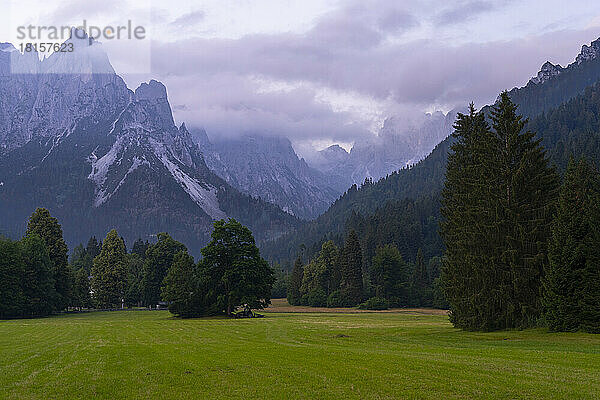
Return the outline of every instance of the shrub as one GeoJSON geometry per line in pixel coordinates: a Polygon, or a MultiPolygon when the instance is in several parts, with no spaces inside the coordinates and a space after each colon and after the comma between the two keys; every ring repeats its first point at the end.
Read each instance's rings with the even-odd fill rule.
{"type": "Polygon", "coordinates": [[[323,307],[327,306],[327,296],[323,289],[317,288],[312,290],[307,294],[305,296],[307,305],[313,307],[323,307]]]}
{"type": "Polygon", "coordinates": [[[356,305],[348,295],[342,290],[337,290],[332,292],[327,299],[327,307],[331,308],[338,307],[352,307],[356,305]]]}
{"type": "Polygon", "coordinates": [[[389,304],[387,300],[383,298],[379,297],[373,297],[358,306],[359,309],[372,310],[385,310],[389,308],[389,304]]]}

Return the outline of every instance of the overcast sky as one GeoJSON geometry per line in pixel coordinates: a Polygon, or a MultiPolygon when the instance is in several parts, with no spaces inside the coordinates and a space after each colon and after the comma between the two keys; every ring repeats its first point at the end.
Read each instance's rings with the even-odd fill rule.
{"type": "Polygon", "coordinates": [[[436,110],[446,111],[473,101],[479,106],[492,102],[501,90],[524,85],[546,60],[565,65],[573,61],[582,46],[600,37],[600,0],[497,1],[493,0],[443,1],[349,0],[342,1],[310,0],[229,0],[197,1],[105,0],[101,2],[29,0],[9,0],[0,41],[10,41],[17,25],[81,24],[82,19],[97,25],[126,23],[128,19],[147,28],[149,40],[144,44],[118,40],[104,45],[115,68],[133,90],[140,82],[153,78],[165,82],[177,122],[205,127],[211,137],[252,133],[287,136],[299,145],[311,143],[321,147],[331,143],[351,143],[358,137],[375,133],[386,117],[392,115],[406,116],[436,110]]]}

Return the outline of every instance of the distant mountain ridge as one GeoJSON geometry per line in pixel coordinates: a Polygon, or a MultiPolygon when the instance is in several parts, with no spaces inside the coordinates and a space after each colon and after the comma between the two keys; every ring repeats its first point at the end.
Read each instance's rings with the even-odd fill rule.
{"type": "Polygon", "coordinates": [[[313,219],[326,210],[347,188],[346,182],[334,179],[329,175],[312,168],[302,159],[297,156],[288,138],[253,135],[245,135],[233,138],[222,138],[212,143],[203,129],[193,130],[195,139],[199,145],[209,168],[230,184],[242,192],[278,205],[287,212],[302,219],[313,219]]]}
{"type": "Polygon", "coordinates": [[[386,118],[382,127],[377,136],[366,137],[356,141],[349,153],[337,145],[332,146],[319,152],[308,161],[309,165],[313,166],[325,174],[336,176],[347,184],[362,184],[366,178],[377,180],[400,169],[417,162],[426,157],[436,145],[451,134],[453,122],[461,108],[457,108],[445,114],[440,111],[414,116],[410,119],[405,117],[393,116],[386,118]]]}

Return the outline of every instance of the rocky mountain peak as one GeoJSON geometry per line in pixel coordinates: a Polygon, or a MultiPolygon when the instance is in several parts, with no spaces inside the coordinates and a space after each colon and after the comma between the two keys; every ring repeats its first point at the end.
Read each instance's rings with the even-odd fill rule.
{"type": "Polygon", "coordinates": [[[143,119],[155,127],[160,127],[170,129],[174,127],[174,122],[170,105],[168,100],[166,87],[162,83],[152,79],[150,82],[141,84],[135,91],[134,96],[136,102],[142,105],[144,113],[143,119]]]}
{"type": "Polygon", "coordinates": [[[555,65],[548,61],[546,61],[542,66],[536,77],[531,78],[530,83],[537,84],[543,83],[547,81],[555,76],[559,74],[565,69],[558,64],[555,65]]]}
{"type": "Polygon", "coordinates": [[[578,65],[585,61],[591,60],[597,58],[600,53],[600,38],[590,43],[590,46],[584,44],[580,53],[577,57],[575,62],[578,65]]]}

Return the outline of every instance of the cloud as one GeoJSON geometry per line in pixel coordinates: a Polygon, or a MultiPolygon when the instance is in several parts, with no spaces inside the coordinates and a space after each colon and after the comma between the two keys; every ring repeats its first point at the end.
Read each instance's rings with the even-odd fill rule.
{"type": "Polygon", "coordinates": [[[201,10],[197,10],[180,16],[171,22],[170,21],[170,26],[177,28],[188,28],[203,21],[205,17],[205,13],[201,10]]]}
{"type": "MultiPolygon", "coordinates": [[[[192,38],[170,42],[156,42],[153,48],[153,72],[166,83],[177,119],[191,126],[204,126],[210,135],[236,135],[244,133],[258,133],[287,136],[296,141],[329,139],[347,143],[372,133],[373,120],[368,120],[360,111],[344,109],[328,102],[324,92],[334,92],[367,105],[372,103],[381,118],[396,113],[409,115],[417,110],[448,109],[474,101],[479,107],[494,100],[500,91],[525,84],[546,60],[566,64],[574,59],[581,45],[597,38],[597,28],[549,32],[508,40],[452,43],[432,33],[425,38],[410,35],[420,28],[422,19],[412,10],[382,0],[374,3],[351,2],[322,16],[312,27],[300,33],[254,34],[234,39],[212,38],[192,38]]],[[[475,1],[444,11],[435,18],[454,24],[492,9],[493,3],[475,1]],[[462,12],[468,4],[472,14],[462,12]]]]}
{"type": "Polygon", "coordinates": [[[445,25],[449,25],[461,23],[471,19],[481,14],[494,10],[496,6],[493,1],[481,0],[473,0],[475,1],[461,2],[457,5],[453,4],[453,6],[437,15],[435,19],[438,24],[445,25]]]}
{"type": "Polygon", "coordinates": [[[55,24],[65,24],[80,23],[84,20],[91,21],[93,22],[94,18],[109,16],[115,8],[121,8],[126,5],[122,4],[122,2],[117,0],[105,0],[101,2],[86,2],[78,0],[72,0],[62,4],[50,12],[46,17],[49,22],[55,24]]]}

